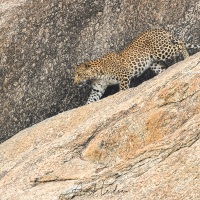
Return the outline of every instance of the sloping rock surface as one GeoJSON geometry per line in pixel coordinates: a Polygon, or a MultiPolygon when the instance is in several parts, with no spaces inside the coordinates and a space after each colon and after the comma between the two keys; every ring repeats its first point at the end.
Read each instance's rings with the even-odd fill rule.
{"type": "MultiPolygon", "coordinates": [[[[118,51],[125,47],[135,37],[141,32],[149,28],[162,28],[171,32],[180,38],[193,43],[200,43],[199,29],[200,25],[199,12],[200,0],[178,0],[174,1],[166,0],[148,0],[144,1],[126,0],[100,0],[96,1],[78,0],[61,0],[53,1],[31,0],[0,0],[0,110],[1,114],[0,123],[0,143],[4,141],[16,133],[34,124],[59,113],[82,105],[86,102],[90,92],[90,85],[80,88],[73,86],[73,66],[82,62],[98,58],[109,51],[118,51]]],[[[154,75],[150,71],[132,82],[132,86],[135,86],[154,75]]],[[[106,96],[117,91],[117,87],[107,89],[106,96]]]]}
{"type": "Polygon", "coordinates": [[[163,73],[135,88],[120,92],[95,103],[65,112],[46,120],[20,132],[0,145],[0,194],[1,200],[33,200],[38,199],[42,200],[90,199],[114,199],[147,200],[168,199],[172,200],[189,199],[196,200],[200,199],[199,185],[200,181],[200,102],[200,52],[184,61],[170,67],[163,73]]]}

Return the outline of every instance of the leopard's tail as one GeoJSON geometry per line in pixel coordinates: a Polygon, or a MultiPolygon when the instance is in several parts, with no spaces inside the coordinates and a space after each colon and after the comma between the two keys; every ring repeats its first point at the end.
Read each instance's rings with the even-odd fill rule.
{"type": "Polygon", "coordinates": [[[200,45],[195,44],[185,43],[186,48],[189,49],[200,49],[200,45]]]}
{"type": "Polygon", "coordinates": [[[179,47],[181,50],[181,52],[185,60],[188,56],[189,58],[189,53],[188,53],[186,45],[185,46],[184,42],[180,41],[178,41],[179,47]]]}

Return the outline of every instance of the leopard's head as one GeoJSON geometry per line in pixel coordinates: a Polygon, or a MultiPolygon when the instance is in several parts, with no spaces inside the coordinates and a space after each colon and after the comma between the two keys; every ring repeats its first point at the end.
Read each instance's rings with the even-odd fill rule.
{"type": "Polygon", "coordinates": [[[92,78],[92,71],[91,67],[89,63],[85,63],[75,66],[75,73],[74,80],[74,84],[78,84],[83,83],[92,78]]]}

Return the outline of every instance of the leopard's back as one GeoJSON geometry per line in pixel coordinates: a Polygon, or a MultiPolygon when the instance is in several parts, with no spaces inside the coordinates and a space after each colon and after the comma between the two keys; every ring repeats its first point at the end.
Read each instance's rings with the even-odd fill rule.
{"type": "Polygon", "coordinates": [[[179,52],[184,48],[184,43],[175,38],[174,36],[166,31],[160,29],[157,29],[153,30],[149,30],[145,31],[142,33],[131,42],[125,49],[120,52],[121,57],[132,57],[136,59],[139,57],[146,57],[153,56],[154,59],[165,59],[173,56],[179,52]]]}

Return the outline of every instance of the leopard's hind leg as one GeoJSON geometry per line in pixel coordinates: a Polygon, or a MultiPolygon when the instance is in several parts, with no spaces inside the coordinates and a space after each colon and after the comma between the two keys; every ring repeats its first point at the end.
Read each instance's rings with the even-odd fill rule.
{"type": "Polygon", "coordinates": [[[175,39],[177,38],[172,37],[171,40],[171,50],[174,57],[178,52],[182,54],[185,60],[187,57],[189,57],[189,54],[186,48],[186,46],[184,42],[180,40],[175,39]]]}
{"type": "Polygon", "coordinates": [[[150,67],[156,74],[159,74],[163,72],[164,70],[165,72],[166,67],[162,62],[162,64],[159,62],[155,62],[151,64],[150,67]]]}

